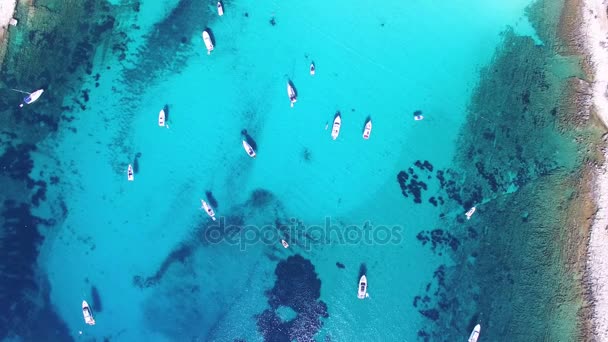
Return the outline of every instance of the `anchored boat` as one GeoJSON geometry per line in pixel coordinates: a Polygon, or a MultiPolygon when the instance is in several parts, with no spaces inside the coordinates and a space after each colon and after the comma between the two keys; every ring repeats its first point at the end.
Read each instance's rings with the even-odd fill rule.
{"type": "Polygon", "coordinates": [[[134,175],[133,168],[131,164],[129,164],[128,167],[127,173],[128,177],[128,181],[133,181],[134,179],[134,175]]]}
{"type": "Polygon", "coordinates": [[[291,83],[291,82],[288,81],[287,86],[287,92],[291,103],[291,107],[293,107],[295,102],[297,101],[297,95],[295,90],[291,83]]]}
{"type": "Polygon", "coordinates": [[[214,46],[212,42],[211,38],[207,30],[206,30],[202,32],[202,37],[204,41],[206,47],[209,55],[214,49],[214,46]]]}
{"type": "Polygon", "coordinates": [[[361,299],[365,299],[367,296],[368,298],[367,289],[367,280],[365,275],[363,275],[360,279],[358,289],[358,298],[361,299]]]}
{"type": "Polygon", "coordinates": [[[222,1],[218,1],[217,4],[217,8],[218,14],[219,16],[223,16],[224,12],[222,3],[220,2],[222,1]]]}
{"type": "Polygon", "coordinates": [[[363,134],[363,138],[366,140],[368,140],[370,136],[372,128],[372,122],[370,118],[366,124],[364,128],[363,134]]]}
{"type": "Polygon", "coordinates": [[[289,245],[285,240],[281,240],[281,242],[284,248],[288,248],[289,246],[289,245]]]}
{"type": "Polygon", "coordinates": [[[332,132],[331,135],[333,140],[336,140],[339,134],[341,125],[341,117],[339,112],[337,112],[333,124],[332,132]]]}
{"type": "Polygon", "coordinates": [[[245,140],[242,141],[242,142],[245,150],[250,157],[254,158],[256,157],[256,153],[252,146],[245,140]]]}
{"type": "Polygon", "coordinates": [[[481,328],[480,324],[477,324],[474,328],[468,340],[468,342],[477,342],[477,341],[479,337],[481,328]]]}
{"type": "Polygon", "coordinates": [[[203,199],[201,199],[202,209],[204,209],[206,213],[210,216],[213,221],[215,221],[216,220],[214,211],[213,210],[203,199]]]}
{"type": "Polygon", "coordinates": [[[468,221],[475,212],[476,210],[476,207],[474,206],[465,213],[467,219],[468,221]]]}
{"type": "Polygon", "coordinates": [[[313,75],[315,75],[315,65],[313,61],[310,65],[310,73],[311,77],[313,75]]]}
{"type": "Polygon", "coordinates": [[[24,106],[24,104],[30,104],[38,100],[44,91],[43,89],[39,89],[29,94],[28,95],[28,96],[23,99],[23,101],[24,103],[20,104],[20,108],[24,106]]]}
{"type": "Polygon", "coordinates": [[[164,109],[161,109],[159,113],[158,122],[158,123],[160,127],[164,127],[165,125],[165,113],[164,109]]]}
{"type": "Polygon", "coordinates": [[[95,321],[92,314],[88,304],[85,300],[83,300],[82,305],[82,309],[85,322],[86,323],[90,325],[95,325],[95,321]]]}

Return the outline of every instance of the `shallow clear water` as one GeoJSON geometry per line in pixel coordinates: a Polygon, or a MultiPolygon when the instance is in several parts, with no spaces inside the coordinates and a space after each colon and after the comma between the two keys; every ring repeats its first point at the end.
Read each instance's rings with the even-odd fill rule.
{"type": "MultiPolygon", "coordinates": [[[[438,170],[452,170],[456,183],[466,183],[457,149],[468,124],[472,95],[479,85],[481,69],[488,66],[511,26],[518,37],[528,35],[541,44],[524,12],[529,0],[502,3],[474,0],[453,2],[345,2],[225,2],[225,16],[217,17],[214,4],[187,1],[142,1],[138,12],[114,8],[115,31],[124,32],[127,38],[109,38],[97,48],[90,74],[62,103],[70,107],[78,97],[87,108],[72,110],[73,121],[64,122],[57,132],[39,144],[32,175],[46,173],[59,176],[60,182],[47,190],[48,201],[62,202],[66,213],[45,235],[38,260],[49,281],[51,303],[71,335],[129,341],[232,340],[283,340],[286,329],[291,339],[364,340],[413,341],[436,329],[436,336],[460,336],[464,341],[475,322],[478,302],[460,303],[460,318],[449,308],[450,323],[434,325],[433,313],[421,314],[441,299],[416,297],[427,291],[440,266],[457,267],[461,261],[450,252],[448,237],[435,252],[421,243],[420,232],[452,228],[442,217],[462,217],[466,207],[492,200],[485,191],[458,201],[443,192],[438,170]],[[427,185],[418,204],[413,193],[403,195],[396,177],[402,171],[427,185]],[[221,226],[214,225],[199,206],[210,191],[221,226]],[[98,325],[85,327],[79,308],[82,298],[90,302],[98,325]],[[358,300],[355,293],[361,272],[368,277],[370,299],[358,300]],[[257,145],[257,158],[249,158],[241,146],[243,129],[257,145]],[[200,34],[207,26],[213,33],[216,49],[207,56],[200,34]],[[335,111],[341,112],[342,128],[336,142],[329,137],[335,111]],[[297,88],[298,102],[291,109],[285,88],[288,80],[297,88]],[[168,105],[168,129],[157,126],[158,111],[168,105]],[[367,117],[374,123],[370,140],[360,137],[367,117]],[[137,163],[134,182],[127,182],[126,165],[137,163]],[[124,42],[125,59],[109,46],[124,42]],[[414,122],[413,113],[420,109],[426,119],[414,122]],[[314,77],[307,72],[312,60],[317,67],[314,77]],[[285,324],[266,319],[276,314],[285,324]],[[282,248],[280,239],[288,240],[290,248],[282,248]],[[94,286],[100,298],[91,298],[94,286]],[[443,203],[432,205],[431,198],[443,203]]],[[[40,217],[56,216],[57,204],[35,209],[40,217]]],[[[504,188],[496,192],[511,192],[516,188],[504,188]]]]}

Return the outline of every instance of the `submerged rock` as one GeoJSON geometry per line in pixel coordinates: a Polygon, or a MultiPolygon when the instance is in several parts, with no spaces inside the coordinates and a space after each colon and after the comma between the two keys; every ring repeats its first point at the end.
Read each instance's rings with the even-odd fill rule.
{"type": "Polygon", "coordinates": [[[322,328],[321,318],[329,317],[326,304],[319,300],[321,283],[311,262],[298,254],[280,262],[275,269],[276,280],[272,289],[267,292],[268,302],[271,307],[257,316],[257,326],[265,341],[314,341],[314,335],[322,328]],[[296,313],[295,318],[283,322],[277,312],[280,307],[289,307],[296,313]]]}

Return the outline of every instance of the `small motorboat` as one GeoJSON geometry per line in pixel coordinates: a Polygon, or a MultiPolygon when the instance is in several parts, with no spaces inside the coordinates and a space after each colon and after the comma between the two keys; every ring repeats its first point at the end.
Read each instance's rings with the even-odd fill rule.
{"type": "Polygon", "coordinates": [[[92,313],[88,304],[84,299],[82,303],[82,308],[84,319],[86,324],[93,325],[95,325],[95,321],[93,317],[92,313]]]}
{"type": "Polygon", "coordinates": [[[288,81],[287,86],[287,92],[291,103],[291,107],[293,107],[295,102],[297,101],[297,95],[295,90],[291,83],[291,82],[288,81]]]}
{"type": "Polygon", "coordinates": [[[285,240],[281,240],[281,242],[284,248],[288,248],[289,246],[289,245],[285,240]]]}
{"type": "Polygon", "coordinates": [[[466,212],[465,214],[467,218],[468,221],[474,213],[475,213],[476,209],[475,205],[474,207],[473,207],[466,212]]]}
{"type": "Polygon", "coordinates": [[[243,146],[245,150],[250,157],[254,158],[256,157],[256,153],[252,146],[245,140],[243,140],[243,146]]]}
{"type": "Polygon", "coordinates": [[[414,118],[415,121],[420,121],[424,119],[424,116],[422,115],[415,115],[414,118]]]}
{"type": "Polygon", "coordinates": [[[477,342],[477,341],[479,337],[481,328],[480,324],[477,324],[474,328],[468,340],[468,342],[477,342]]]}
{"type": "Polygon", "coordinates": [[[339,134],[341,125],[341,117],[339,112],[338,112],[335,117],[333,124],[331,135],[333,140],[336,140],[339,134]]]}
{"type": "Polygon", "coordinates": [[[358,298],[360,299],[364,299],[368,297],[367,290],[367,280],[365,275],[363,275],[360,279],[358,289],[358,298]]]}
{"type": "Polygon", "coordinates": [[[211,38],[207,30],[206,30],[202,32],[202,37],[204,41],[206,47],[209,55],[214,49],[214,46],[212,42],[211,38]]]}
{"type": "Polygon", "coordinates": [[[213,210],[202,198],[201,201],[202,207],[200,207],[206,211],[206,212],[211,218],[214,222],[216,220],[214,211],[213,210]]]}
{"type": "Polygon", "coordinates": [[[158,122],[158,123],[160,127],[164,127],[165,125],[165,113],[164,109],[161,109],[159,113],[158,122]]]}
{"type": "Polygon", "coordinates": [[[223,16],[224,12],[222,3],[220,2],[222,1],[218,1],[217,4],[217,8],[218,14],[219,16],[223,16]]]}
{"type": "Polygon", "coordinates": [[[133,168],[131,164],[129,164],[128,167],[127,173],[128,177],[128,181],[133,181],[134,179],[134,175],[133,168]]]}
{"type": "Polygon", "coordinates": [[[315,65],[313,61],[310,65],[310,74],[311,76],[315,75],[315,65]]]}
{"type": "Polygon", "coordinates": [[[370,136],[372,128],[372,122],[370,118],[366,124],[364,128],[363,135],[363,139],[368,140],[370,136]]]}
{"type": "Polygon", "coordinates": [[[39,89],[29,94],[28,95],[28,96],[23,99],[23,101],[24,103],[20,104],[20,108],[24,106],[24,104],[30,104],[38,100],[44,91],[43,89],[39,89]]]}

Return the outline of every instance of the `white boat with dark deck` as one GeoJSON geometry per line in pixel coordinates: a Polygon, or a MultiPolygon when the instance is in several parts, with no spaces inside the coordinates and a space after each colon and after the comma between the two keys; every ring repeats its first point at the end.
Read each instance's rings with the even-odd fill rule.
{"type": "Polygon", "coordinates": [[[340,113],[337,113],[334,120],[331,135],[333,140],[336,140],[339,134],[341,126],[341,118],[340,113]]]}
{"type": "Polygon", "coordinates": [[[366,124],[364,128],[363,135],[363,139],[368,140],[370,136],[372,128],[372,122],[370,118],[366,124]]]}
{"type": "Polygon", "coordinates": [[[315,65],[313,61],[310,65],[310,74],[311,76],[315,75],[315,68],[316,70],[315,65]]]}
{"type": "Polygon", "coordinates": [[[159,113],[158,122],[158,123],[160,127],[164,127],[165,125],[165,113],[164,109],[161,109],[159,113]]]}
{"type": "Polygon", "coordinates": [[[288,248],[289,246],[289,245],[285,240],[281,240],[281,242],[284,248],[288,248]]]}
{"type": "Polygon", "coordinates": [[[24,104],[30,104],[38,100],[44,91],[43,89],[39,89],[29,94],[28,95],[28,96],[23,99],[23,101],[24,103],[20,104],[20,108],[24,106],[24,104]]]}
{"type": "Polygon", "coordinates": [[[367,280],[365,275],[363,275],[360,279],[358,289],[358,298],[361,299],[365,299],[367,296],[368,298],[367,289],[367,280]]]}
{"type": "Polygon", "coordinates": [[[214,46],[212,42],[211,38],[207,30],[206,30],[202,32],[202,37],[208,52],[209,55],[214,49],[214,46]]]}
{"type": "Polygon", "coordinates": [[[133,181],[134,179],[134,175],[133,168],[131,164],[128,165],[127,173],[128,179],[129,181],[133,181]]]}
{"type": "Polygon", "coordinates": [[[288,82],[287,85],[287,91],[291,104],[291,106],[292,108],[297,100],[297,95],[294,88],[291,84],[291,82],[288,82]]]}
{"type": "Polygon", "coordinates": [[[216,220],[214,211],[213,210],[203,199],[201,199],[201,203],[202,207],[201,208],[205,210],[205,211],[211,218],[214,222],[216,220]]]}
{"type": "Polygon", "coordinates": [[[242,143],[245,150],[250,157],[254,158],[256,157],[256,153],[252,146],[245,140],[243,140],[242,143]]]}
{"type": "Polygon", "coordinates": [[[92,313],[87,302],[84,300],[83,299],[82,305],[82,309],[85,322],[86,323],[90,325],[95,325],[95,321],[93,317],[92,313]]]}
{"type": "Polygon", "coordinates": [[[219,16],[223,16],[224,12],[222,3],[220,2],[222,1],[218,1],[217,4],[217,8],[218,14],[219,16]]]}
{"type": "Polygon", "coordinates": [[[479,337],[481,328],[480,324],[477,324],[474,328],[468,340],[468,342],[477,342],[477,341],[479,337]]]}

